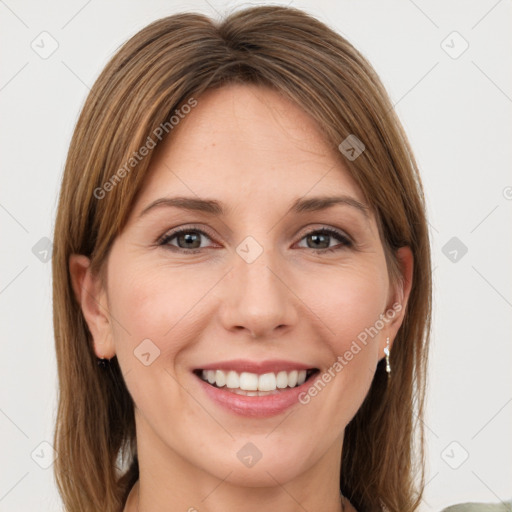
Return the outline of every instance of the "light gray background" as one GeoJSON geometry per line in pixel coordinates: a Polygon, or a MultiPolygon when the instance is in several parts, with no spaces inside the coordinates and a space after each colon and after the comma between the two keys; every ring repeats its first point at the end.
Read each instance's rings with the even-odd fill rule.
{"type": "MultiPolygon", "coordinates": [[[[512,195],[512,61],[511,1],[448,2],[439,0],[363,1],[295,0],[290,4],[308,10],[349,39],[373,64],[390,93],[419,161],[428,200],[434,260],[435,309],[426,428],[428,437],[428,483],[421,511],[437,511],[453,502],[474,501],[496,502],[512,498],[512,349],[510,336],[512,319],[511,223],[512,195]],[[459,246],[445,245],[456,236],[459,246]],[[460,55],[466,40],[470,47],[460,55]],[[468,248],[463,256],[460,243],[468,248]]],[[[122,42],[153,20],[182,10],[194,10],[218,17],[238,6],[268,2],[171,1],[62,1],[45,2],[0,0],[0,44],[3,50],[0,73],[1,153],[0,220],[1,224],[0,305],[2,340],[0,403],[0,511],[60,510],[60,503],[50,465],[52,461],[52,442],[57,380],[52,327],[50,262],[45,262],[44,237],[52,238],[58,189],[72,130],[88,90],[109,58],[122,42]],[[52,38],[59,44],[57,50],[44,60],[30,45],[42,52],[51,50],[52,38]]]]}

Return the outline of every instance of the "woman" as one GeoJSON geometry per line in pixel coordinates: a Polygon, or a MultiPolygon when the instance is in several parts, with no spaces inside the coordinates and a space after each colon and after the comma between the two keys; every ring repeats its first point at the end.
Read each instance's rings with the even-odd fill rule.
{"type": "Polygon", "coordinates": [[[156,21],[131,38],[112,59],[94,85],[81,113],[70,147],[61,190],[54,239],[54,320],[60,387],[59,406],[55,436],[57,482],[67,510],[140,511],[210,510],[411,511],[417,509],[423,493],[423,406],[431,307],[431,261],[422,187],[414,157],[385,90],[369,63],[343,38],[304,12],[286,7],[256,7],[237,12],[218,24],[198,14],[180,14],[156,21]]]}

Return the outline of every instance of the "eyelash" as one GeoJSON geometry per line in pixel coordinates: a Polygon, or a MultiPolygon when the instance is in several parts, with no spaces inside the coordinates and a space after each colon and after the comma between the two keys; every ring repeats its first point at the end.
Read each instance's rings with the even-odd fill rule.
{"type": "MultiPolygon", "coordinates": [[[[299,241],[308,236],[315,234],[321,234],[328,235],[339,240],[341,243],[333,247],[322,249],[309,249],[317,254],[335,252],[347,248],[353,247],[353,243],[346,235],[339,231],[328,227],[325,227],[305,233],[299,241]]],[[[212,239],[214,238],[204,230],[193,226],[185,228],[181,228],[161,236],[157,241],[157,246],[165,246],[172,247],[171,250],[183,253],[192,254],[198,253],[206,248],[192,249],[186,249],[169,245],[169,241],[182,234],[192,232],[198,233],[212,239]]]]}

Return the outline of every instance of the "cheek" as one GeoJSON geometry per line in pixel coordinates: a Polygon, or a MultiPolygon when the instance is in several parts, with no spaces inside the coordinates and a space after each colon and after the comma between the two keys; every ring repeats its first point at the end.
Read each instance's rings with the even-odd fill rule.
{"type": "MultiPolygon", "coordinates": [[[[329,342],[330,362],[324,372],[325,381],[329,390],[323,397],[312,405],[316,415],[323,417],[326,424],[345,425],[357,411],[369,389],[379,357],[379,337],[383,335],[374,327],[379,324],[380,315],[385,312],[388,289],[387,275],[380,265],[369,265],[365,267],[342,268],[337,272],[331,272],[328,279],[322,279],[316,283],[323,284],[314,295],[313,311],[318,311],[322,321],[328,328],[328,334],[326,338],[329,342]]],[[[316,391],[312,390],[311,397],[316,396],[316,391]]],[[[317,391],[323,388],[319,385],[317,391]]]]}
{"type": "Polygon", "coordinates": [[[332,348],[339,354],[350,346],[351,342],[367,329],[373,326],[385,309],[388,290],[388,284],[387,277],[380,266],[373,265],[353,267],[343,267],[337,272],[332,271],[316,280],[315,292],[312,296],[311,309],[316,312],[322,321],[329,329],[332,348]]]}
{"type": "MultiPolygon", "coordinates": [[[[110,308],[113,320],[114,339],[119,357],[127,360],[144,340],[150,339],[169,362],[182,349],[194,343],[193,333],[213,311],[203,309],[208,308],[214,294],[208,294],[219,281],[219,275],[207,267],[185,268],[169,268],[160,263],[149,266],[125,261],[119,258],[109,271],[110,308]]],[[[302,305],[297,303],[296,308],[306,308],[325,328],[325,336],[333,354],[340,355],[350,348],[351,342],[373,325],[384,311],[387,292],[387,279],[379,262],[367,262],[367,265],[343,264],[338,267],[330,265],[316,269],[314,274],[307,271],[297,272],[291,280],[302,305]]],[[[297,300],[290,296],[291,301],[297,300]]]]}
{"type": "Polygon", "coordinates": [[[203,298],[216,281],[212,275],[199,275],[191,279],[193,273],[178,269],[161,268],[158,264],[150,267],[132,265],[121,273],[112,273],[109,282],[111,293],[110,309],[113,319],[113,328],[116,350],[121,357],[136,350],[143,340],[149,339],[155,344],[168,361],[172,361],[172,356],[189,343],[187,332],[192,332],[190,326],[195,323],[201,314],[203,298]]]}
{"type": "MultiPolygon", "coordinates": [[[[156,422],[161,422],[168,427],[171,417],[162,412],[161,408],[163,403],[188,403],[180,386],[176,384],[177,367],[182,357],[193,345],[198,332],[193,326],[204,313],[201,301],[211,284],[212,277],[201,280],[190,281],[190,273],[162,268],[157,265],[140,267],[132,264],[125,267],[122,273],[112,273],[109,277],[109,284],[112,298],[110,308],[113,321],[113,332],[116,354],[129,391],[138,409],[156,422]]],[[[189,414],[184,407],[181,413],[189,414]]]]}

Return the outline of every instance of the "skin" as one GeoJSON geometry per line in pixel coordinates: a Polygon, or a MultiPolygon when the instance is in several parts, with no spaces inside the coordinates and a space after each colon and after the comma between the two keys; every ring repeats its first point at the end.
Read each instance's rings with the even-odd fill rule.
{"type": "MultiPolygon", "coordinates": [[[[159,144],[144,187],[131,212],[126,228],[115,240],[107,261],[105,282],[91,273],[87,257],[73,254],[69,266],[98,357],[117,357],[134,404],[140,475],[124,510],[149,512],[197,510],[215,512],[278,510],[289,512],[307,510],[340,511],[339,476],[344,429],[364,400],[389,336],[391,344],[402,321],[410,290],[413,263],[411,251],[406,246],[397,252],[404,279],[402,283],[390,283],[384,252],[372,210],[367,217],[354,206],[336,205],[320,212],[286,213],[296,198],[345,194],[364,204],[364,198],[336,152],[327,145],[316,123],[299,108],[272,90],[250,85],[231,85],[204,93],[193,110],[173,129],[172,138],[159,144]],[[269,418],[242,418],[208,399],[191,370],[214,361],[239,358],[261,360],[276,358],[302,362],[325,371],[349,349],[354,339],[397,302],[403,307],[306,406],[298,403],[283,413],[269,418]],[[156,199],[181,195],[220,200],[229,211],[222,217],[170,207],[155,207],[140,217],[141,212],[156,199]],[[155,242],[173,228],[192,226],[191,235],[198,227],[209,234],[191,247],[201,249],[192,254],[183,237],[175,237],[162,247],[155,242]],[[133,354],[138,345],[148,337],[160,349],[160,355],[147,367],[133,354]],[[264,250],[250,265],[235,250],[250,235],[264,250]],[[251,469],[242,464],[236,454],[248,441],[255,445],[263,456],[251,469]],[[316,245],[311,233],[329,226],[350,237],[352,247],[327,234],[316,245]],[[326,252],[326,247],[337,247],[336,251],[326,252]]],[[[345,510],[355,510],[347,503],[345,510]]]]}

